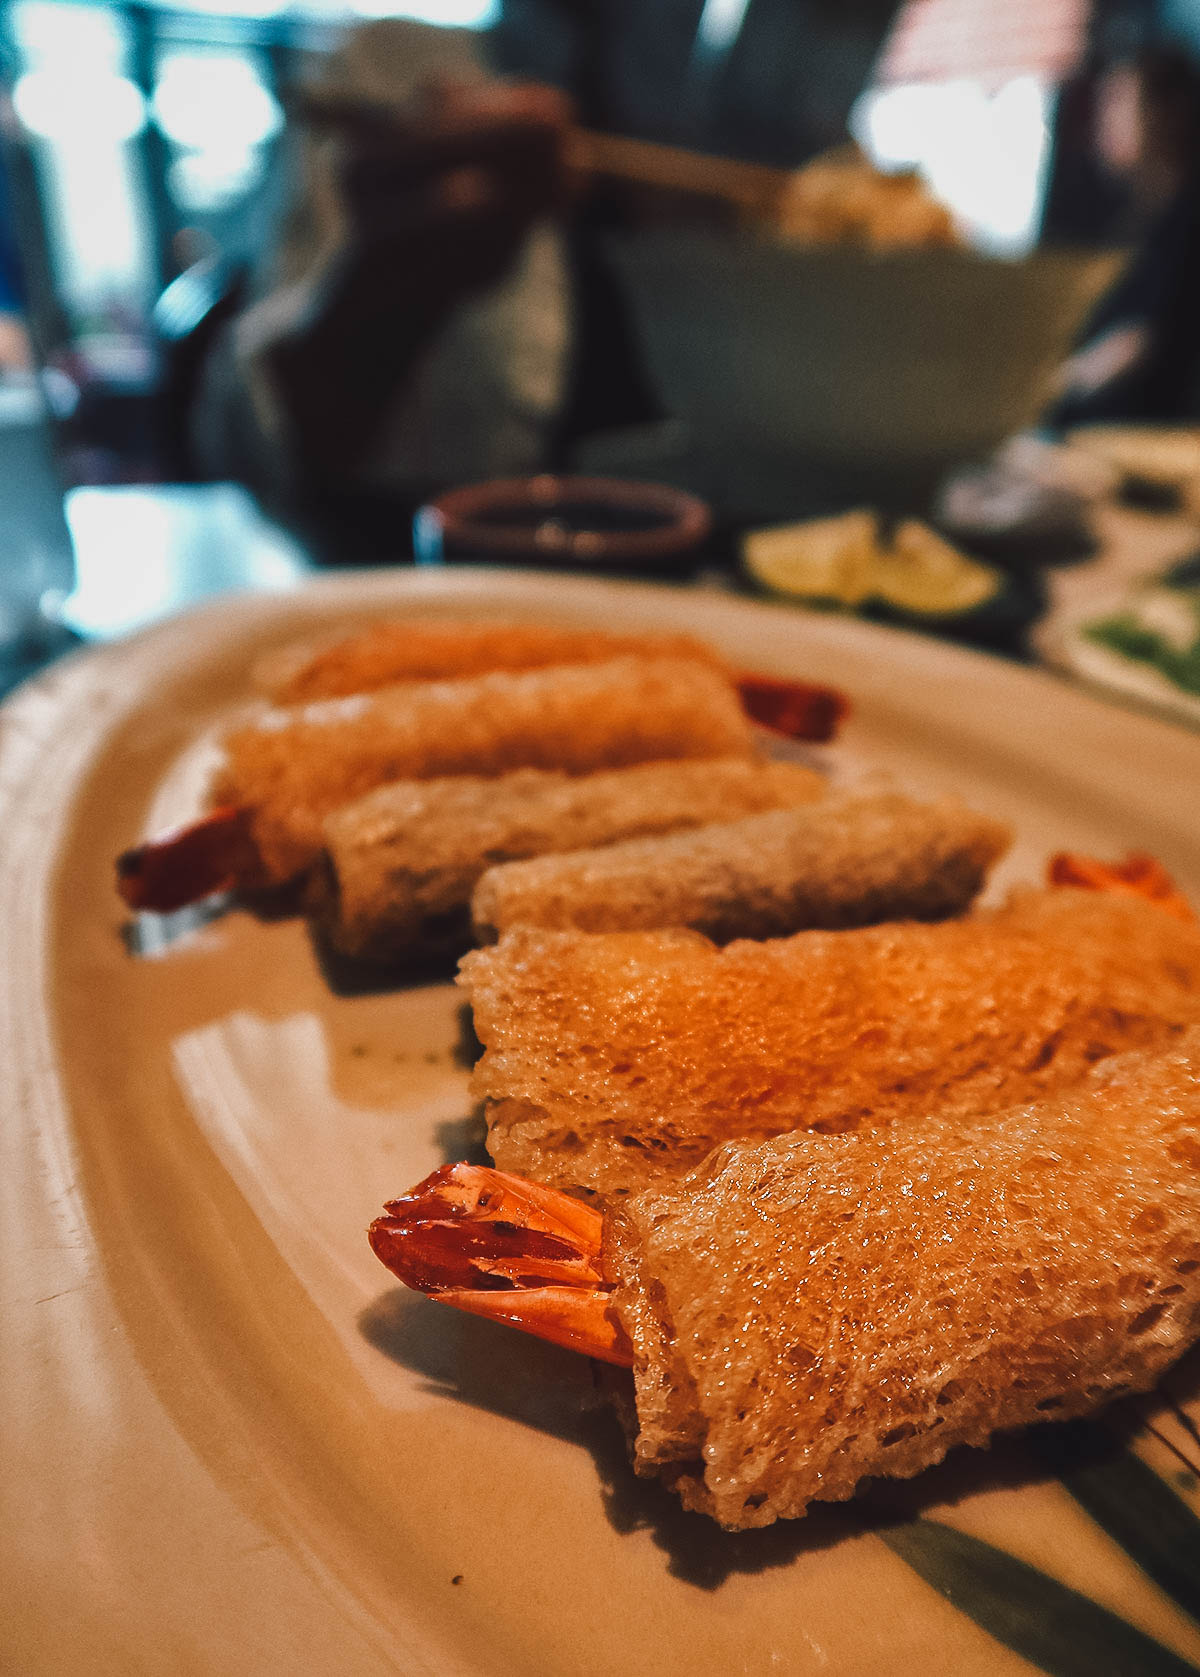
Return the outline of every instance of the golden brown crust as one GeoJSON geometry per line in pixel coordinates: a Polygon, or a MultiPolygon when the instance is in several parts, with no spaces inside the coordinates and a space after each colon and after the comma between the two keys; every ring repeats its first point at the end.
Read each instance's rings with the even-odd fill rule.
{"type": "Polygon", "coordinates": [[[933,1115],[885,1134],[798,1135],[726,1146],[691,1177],[659,1186],[625,1203],[610,1216],[606,1264],[618,1283],[613,1307],[635,1346],[639,1472],[666,1474],[686,1502],[734,1529],[802,1515],[812,1500],[844,1500],[867,1475],[910,1477],[959,1444],[984,1445],[996,1431],[1086,1412],[1122,1392],[1145,1389],[1200,1332],[1200,1029],[1192,1028],[1168,1048],[1113,1058],[1070,1093],[985,1118],[933,1115]]]}
{"type": "Polygon", "coordinates": [[[622,1192],[661,1172],[687,1171],[727,1138],[768,1136],[801,1127],[834,1131],[922,1116],[930,1105],[969,1113],[1014,1103],[1078,1082],[1093,1062],[1117,1051],[1159,1043],[1200,1016],[1200,932],[1137,900],[1065,889],[1021,894],[1004,908],[934,925],[904,923],[718,947],[690,931],[588,934],[517,928],[494,948],[467,955],[462,968],[484,1052],[472,1088],[488,1104],[489,1148],[499,1166],[566,1188],[622,1192]]]}
{"type": "Polygon", "coordinates": [[[493,779],[462,777],[392,783],[333,813],[324,826],[327,866],[318,871],[312,906],[333,946],[351,957],[387,962],[421,948],[466,948],[471,941],[468,905],[473,887],[495,862],[625,839],[635,834],[666,833],[733,815],[810,803],[825,793],[822,777],[797,765],[732,757],[700,761],[659,762],[580,776],[523,768],[493,779]]]}
{"type": "Polygon", "coordinates": [[[275,704],[294,705],[366,691],[405,681],[462,679],[496,671],[522,671],[558,665],[609,662],[618,657],[684,658],[722,669],[726,667],[713,648],[690,636],[670,634],[625,635],[527,622],[456,619],[410,618],[378,621],[329,641],[288,646],[262,659],[255,673],[256,684],[275,704]]]}
{"type": "Polygon", "coordinates": [[[269,881],[279,884],[307,870],[321,851],[325,819],[334,811],[387,781],[461,774],[495,775],[523,766],[582,773],[661,759],[753,755],[752,734],[733,687],[718,671],[696,662],[623,659],[612,662],[383,688],[374,693],[324,701],[295,710],[276,709],[225,739],[226,764],[213,800],[251,809],[253,832],[269,881]]]}
{"type": "Polygon", "coordinates": [[[769,813],[738,820],[730,810],[699,830],[505,864],[487,871],[475,890],[471,910],[480,942],[520,925],[599,932],[688,927],[717,941],[785,936],[805,928],[861,926],[889,919],[935,920],[963,911],[978,893],[991,866],[1009,846],[1010,829],[949,800],[931,805],[890,794],[830,800],[819,806],[769,813]]]}

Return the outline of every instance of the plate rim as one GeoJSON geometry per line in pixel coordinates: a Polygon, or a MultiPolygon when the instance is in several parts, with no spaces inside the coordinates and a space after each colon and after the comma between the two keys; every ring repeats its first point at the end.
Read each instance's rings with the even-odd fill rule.
{"type": "MultiPolygon", "coordinates": [[[[203,666],[236,628],[235,640],[251,642],[272,622],[292,632],[292,620],[328,603],[349,617],[391,600],[442,601],[446,616],[466,615],[473,606],[492,600],[490,615],[532,610],[535,597],[556,616],[578,620],[581,609],[600,614],[617,591],[665,623],[695,623],[711,620],[707,632],[719,640],[717,621],[725,611],[742,624],[773,626],[772,642],[794,635],[796,655],[802,655],[810,636],[829,660],[849,654],[868,663],[879,654],[880,687],[889,691],[897,678],[891,653],[905,666],[929,665],[955,676],[966,689],[1000,687],[1021,697],[1020,711],[1035,712],[1049,695],[1069,708],[1088,733],[1111,744],[1114,732],[1138,749],[1169,746],[1172,762],[1200,771],[1200,737],[1159,718],[1148,717],[1086,692],[1052,673],[1014,665],[971,649],[943,644],[906,630],[804,612],[779,604],[652,584],[585,578],[547,579],[546,574],[456,567],[441,571],[353,572],[319,578],[293,591],[249,596],[223,596],[101,647],[79,649],[14,691],[0,712],[0,820],[11,816],[38,766],[40,747],[61,728],[62,715],[88,707],[88,727],[60,746],[82,775],[103,741],[125,716],[147,702],[139,683],[99,680],[129,667],[150,666],[167,648],[180,647],[185,665],[203,666]]],[[[38,1270],[25,1253],[22,1264],[5,1263],[0,1299],[29,1350],[29,1333],[37,1327],[26,1301],[12,1298],[12,1277],[30,1278],[38,1270]]],[[[63,1149],[54,1176],[29,1174],[47,1196],[70,1188],[70,1114],[64,1103],[56,1143],[63,1149]]],[[[31,1137],[16,1135],[30,1117],[29,1103],[7,1088],[0,1096],[0,1125],[19,1149],[30,1147],[31,1137]]],[[[111,1284],[96,1264],[78,1285],[103,1300],[111,1284]]],[[[42,857],[38,889],[56,889],[56,855],[42,857]]],[[[29,903],[27,930],[35,933],[46,904],[29,903]]],[[[16,1229],[0,1234],[0,1252],[12,1257],[16,1229]]],[[[35,1209],[43,1224],[58,1213],[45,1200],[35,1209]]],[[[83,1205],[75,1230],[87,1229],[91,1208],[83,1205]]],[[[39,992],[51,982],[48,970],[34,974],[39,992]]],[[[776,645],[767,666],[785,661],[787,654],[776,645]]],[[[0,1019],[7,1034],[11,1026],[0,996],[0,1019]]],[[[1047,742],[1040,740],[1038,754],[1045,757],[1047,742]]],[[[52,1077],[52,1063],[40,1069],[52,1077]]]]}

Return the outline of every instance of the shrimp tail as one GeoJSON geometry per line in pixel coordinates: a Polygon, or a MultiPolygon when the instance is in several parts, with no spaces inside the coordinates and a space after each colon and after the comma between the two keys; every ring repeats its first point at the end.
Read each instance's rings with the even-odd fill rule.
{"type": "Polygon", "coordinates": [[[117,890],[130,909],[168,913],[210,895],[252,882],[259,870],[259,859],[251,828],[251,813],[247,809],[229,806],[216,809],[192,823],[174,829],[122,853],[117,860],[117,890]]]}
{"type": "Polygon", "coordinates": [[[1140,896],[1181,920],[1195,921],[1196,912],[1160,861],[1147,853],[1129,852],[1121,862],[1108,863],[1076,853],[1060,852],[1051,857],[1047,865],[1047,882],[1053,886],[1066,886],[1140,896]]]}
{"type": "Polygon", "coordinates": [[[819,743],[833,739],[850,708],[846,695],[831,687],[758,675],[742,675],[736,680],[745,713],[758,724],[791,739],[819,743]]]}
{"type": "Polygon", "coordinates": [[[461,1310],[510,1324],[553,1343],[624,1367],[632,1364],[632,1348],[610,1309],[610,1288],[599,1265],[603,1223],[601,1213],[566,1195],[501,1171],[463,1163],[442,1166],[403,1197],[386,1203],[385,1214],[370,1225],[369,1238],[374,1253],[405,1285],[461,1310]]]}

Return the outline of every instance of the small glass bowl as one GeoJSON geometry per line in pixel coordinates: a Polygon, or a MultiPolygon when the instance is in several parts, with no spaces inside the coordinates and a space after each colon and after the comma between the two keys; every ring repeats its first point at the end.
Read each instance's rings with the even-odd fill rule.
{"type": "Polygon", "coordinates": [[[712,526],[708,505],[694,496],[665,485],[595,477],[542,475],[534,477],[486,482],[451,490],[420,508],[413,522],[414,554],[419,565],[464,560],[571,569],[668,570],[694,561],[712,526]]]}

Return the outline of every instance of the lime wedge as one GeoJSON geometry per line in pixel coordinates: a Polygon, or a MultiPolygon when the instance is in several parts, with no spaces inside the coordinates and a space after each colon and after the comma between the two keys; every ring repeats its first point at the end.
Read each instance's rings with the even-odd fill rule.
{"type": "Polygon", "coordinates": [[[897,609],[919,616],[950,616],[969,613],[997,595],[1003,586],[1002,574],[993,568],[968,558],[915,519],[899,525],[892,548],[875,553],[869,579],[869,593],[897,609]]]}
{"type": "Polygon", "coordinates": [[[968,558],[918,520],[901,522],[889,547],[881,546],[875,513],[861,509],[842,516],[753,531],[744,536],[742,551],[747,570],[762,586],[784,596],[856,607],[874,600],[908,616],[945,618],[967,614],[999,595],[1005,583],[1000,571],[968,558]]]}
{"type": "Polygon", "coordinates": [[[834,601],[846,605],[859,605],[870,593],[869,575],[875,551],[876,520],[871,511],[859,510],[841,516],[749,532],[743,537],[742,552],[747,571],[763,586],[781,594],[799,598],[834,601]]]}

